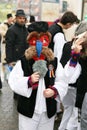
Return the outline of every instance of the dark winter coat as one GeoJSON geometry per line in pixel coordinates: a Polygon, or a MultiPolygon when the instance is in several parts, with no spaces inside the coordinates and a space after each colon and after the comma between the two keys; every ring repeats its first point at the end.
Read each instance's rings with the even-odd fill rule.
{"type": "Polygon", "coordinates": [[[28,33],[28,32],[25,26],[20,26],[19,24],[15,23],[15,24],[11,26],[8,30],[6,34],[6,59],[7,63],[15,62],[23,55],[26,48],[28,48],[28,43],[27,45],[26,40],[28,33]]]}

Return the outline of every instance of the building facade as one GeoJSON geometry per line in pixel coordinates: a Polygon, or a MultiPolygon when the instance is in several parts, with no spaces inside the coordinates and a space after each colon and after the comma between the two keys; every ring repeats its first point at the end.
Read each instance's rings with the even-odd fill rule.
{"type": "Polygon", "coordinates": [[[87,0],[72,0],[74,1],[70,0],[0,0],[0,17],[2,21],[5,17],[6,13],[12,12],[10,13],[15,13],[16,9],[20,9],[21,8],[25,10],[27,16],[32,15],[36,16],[37,18],[37,20],[42,20],[51,21],[51,22],[55,20],[57,18],[61,16],[65,11],[70,10],[74,12],[78,17],[78,18],[82,20],[86,16],[87,12],[87,0]]]}

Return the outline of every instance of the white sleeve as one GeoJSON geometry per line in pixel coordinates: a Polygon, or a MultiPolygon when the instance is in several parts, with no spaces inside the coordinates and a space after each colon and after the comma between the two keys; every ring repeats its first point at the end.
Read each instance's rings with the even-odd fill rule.
{"type": "Polygon", "coordinates": [[[80,74],[81,70],[81,66],[80,66],[78,62],[76,66],[76,67],[69,66],[69,62],[67,62],[66,66],[63,68],[61,64],[62,63],[58,63],[58,66],[56,72],[55,85],[54,86],[57,90],[59,94],[60,99],[62,102],[64,97],[67,93],[68,89],[68,84],[70,83],[74,84],[72,83],[75,83],[80,74]]]}
{"type": "Polygon", "coordinates": [[[10,73],[8,81],[9,84],[11,89],[18,94],[26,97],[30,97],[32,90],[32,88],[28,88],[28,82],[27,84],[28,80],[28,76],[24,76],[24,75],[21,65],[21,61],[18,61],[11,72],[10,73]]]}
{"type": "Polygon", "coordinates": [[[60,62],[61,54],[62,56],[62,50],[65,43],[66,43],[65,38],[63,33],[58,33],[54,36],[53,40],[54,44],[54,53],[55,57],[57,57],[60,62]]]}

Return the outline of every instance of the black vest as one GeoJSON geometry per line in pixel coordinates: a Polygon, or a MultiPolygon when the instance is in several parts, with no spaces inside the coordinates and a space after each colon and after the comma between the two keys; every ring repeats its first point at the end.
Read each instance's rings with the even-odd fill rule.
{"type": "MultiPolygon", "coordinates": [[[[37,89],[33,90],[31,96],[28,98],[27,98],[23,96],[19,96],[18,102],[18,106],[17,108],[19,113],[23,114],[25,116],[32,118],[34,112],[36,100],[37,91],[38,87],[37,89]]],[[[25,57],[22,57],[21,61],[23,72],[24,70],[24,76],[29,76],[33,73],[32,66],[35,61],[33,59],[28,61],[25,57]]],[[[56,103],[57,103],[55,99],[53,98],[46,98],[47,114],[47,115],[50,119],[56,112],[57,107],[56,109],[56,103]]],[[[45,77],[44,76],[45,82],[46,87],[47,89],[50,85],[54,85],[54,82],[55,78],[49,78],[49,76],[48,71],[45,77]]],[[[50,62],[47,62],[47,66],[48,68],[49,64],[52,64],[54,67],[54,73],[57,67],[57,58],[55,58],[55,60],[49,63],[50,62]]]]}
{"type": "Polygon", "coordinates": [[[50,49],[54,50],[54,44],[53,39],[55,34],[60,32],[64,34],[63,30],[62,30],[61,26],[58,25],[58,24],[54,24],[50,26],[48,30],[51,34],[52,36],[51,43],[50,41],[49,48],[52,48],[50,49]]]}
{"type": "MultiPolygon", "coordinates": [[[[67,64],[68,61],[71,57],[71,51],[72,41],[70,41],[66,43],[65,44],[63,48],[63,51],[62,56],[60,60],[61,63],[63,67],[67,64]]],[[[77,81],[76,83],[70,84],[69,85],[69,86],[76,87],[77,87],[77,81]]]]}

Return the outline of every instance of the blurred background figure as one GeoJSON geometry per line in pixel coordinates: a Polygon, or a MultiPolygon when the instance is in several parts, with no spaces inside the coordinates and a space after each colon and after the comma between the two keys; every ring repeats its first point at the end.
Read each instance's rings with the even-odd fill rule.
{"type": "Polygon", "coordinates": [[[3,38],[3,43],[5,43],[5,36],[8,29],[13,23],[13,17],[11,13],[9,13],[8,15],[7,13],[6,21],[1,24],[0,27],[0,32],[3,38]]]}
{"type": "Polygon", "coordinates": [[[35,20],[35,16],[31,15],[30,16],[30,23],[37,21],[35,20]]]}
{"type": "Polygon", "coordinates": [[[1,34],[0,36],[0,92],[2,88],[2,87],[1,74],[1,34]]]}
{"type": "Polygon", "coordinates": [[[30,14],[29,22],[26,23],[26,27],[27,27],[29,33],[29,25],[34,22],[36,21],[35,16],[31,15],[30,14]]]}
{"type": "Polygon", "coordinates": [[[1,75],[0,77],[0,92],[2,88],[2,86],[1,75]]]}
{"type": "Polygon", "coordinates": [[[7,22],[3,23],[5,24],[9,27],[8,28],[13,24],[13,17],[11,13],[7,14],[7,22]]]}
{"type": "Polygon", "coordinates": [[[5,67],[6,63],[5,58],[6,58],[5,49],[6,42],[5,39],[6,33],[8,29],[9,28],[13,25],[14,21],[13,23],[13,17],[11,13],[9,13],[8,15],[7,13],[6,19],[1,25],[0,23],[0,27],[1,41],[1,52],[2,50],[1,55],[1,61],[2,65],[1,63],[1,68],[2,76],[1,74],[2,78],[3,82],[5,80],[7,76],[7,72],[5,72],[5,67]]]}

